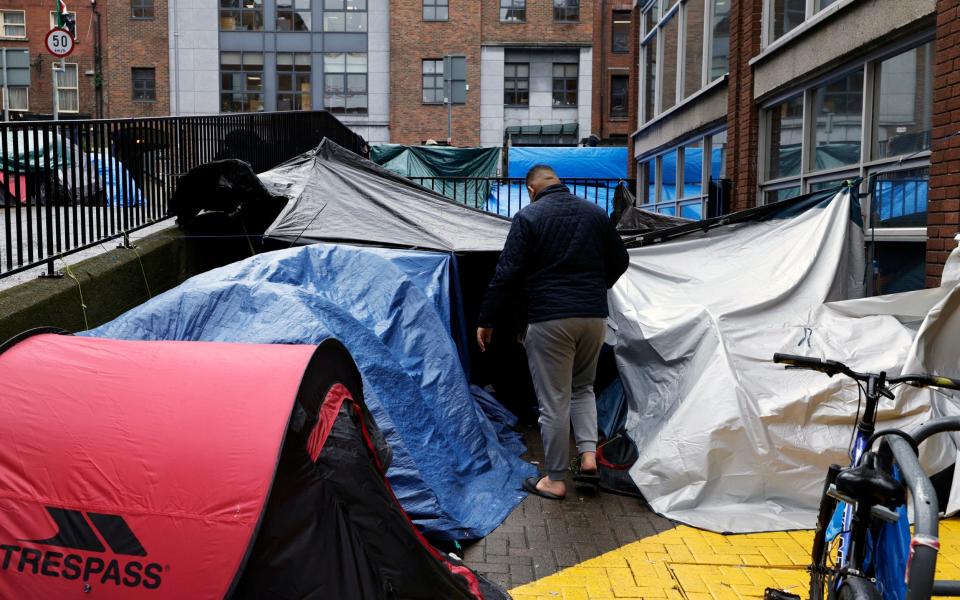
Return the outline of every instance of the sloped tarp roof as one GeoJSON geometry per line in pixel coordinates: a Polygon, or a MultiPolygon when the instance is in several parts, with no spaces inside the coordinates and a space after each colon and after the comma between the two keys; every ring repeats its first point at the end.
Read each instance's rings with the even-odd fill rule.
{"type": "Polygon", "coordinates": [[[197,276],[86,335],[127,339],[223,341],[259,343],[314,343],[331,335],[344,341],[362,372],[367,404],[394,452],[388,477],[403,506],[424,532],[434,538],[457,539],[484,537],[504,520],[525,496],[520,490],[523,479],[536,473],[534,467],[521,460],[523,444],[495,413],[489,413],[474,399],[450,333],[450,274],[452,259],[450,254],[341,245],[313,245],[265,253],[197,276]]]}
{"type": "Polygon", "coordinates": [[[46,334],[32,336],[1,348],[0,445],[0,535],[8,558],[0,566],[0,597],[80,598],[89,595],[108,599],[153,597],[202,599],[284,597],[387,598],[431,599],[438,597],[472,600],[507,598],[506,594],[432,548],[410,524],[382,476],[390,453],[365,408],[357,370],[343,346],[330,339],[317,346],[118,341],[46,334]]]}
{"type": "Polygon", "coordinates": [[[616,228],[621,236],[633,235],[675,227],[692,223],[689,219],[660,214],[637,207],[635,197],[629,190],[623,182],[617,186],[614,200],[615,208],[611,218],[616,221],[616,228]]]}
{"type": "Polygon", "coordinates": [[[501,250],[510,226],[509,220],[453,202],[325,139],[318,147],[260,175],[264,186],[273,196],[285,196],[290,200],[265,234],[267,238],[291,244],[304,244],[320,242],[349,242],[393,247],[462,252],[501,250]]]}

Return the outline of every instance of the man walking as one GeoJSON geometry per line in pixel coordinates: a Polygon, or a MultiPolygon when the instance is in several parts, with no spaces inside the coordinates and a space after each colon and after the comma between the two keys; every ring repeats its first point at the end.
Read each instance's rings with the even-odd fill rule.
{"type": "Polygon", "coordinates": [[[569,442],[571,419],[580,458],[580,477],[596,480],[597,411],[593,385],[608,314],[607,293],[628,267],[628,255],[614,226],[601,208],[570,193],[550,166],[536,165],[528,172],[525,183],[532,202],[516,214],[493,278],[490,282],[480,316],[477,340],[482,352],[491,344],[494,326],[503,321],[511,301],[521,294],[526,302],[527,329],[523,341],[540,409],[540,424],[545,453],[546,477],[529,479],[523,484],[526,491],[551,499],[562,499],[566,493],[565,475],[569,465],[569,442]]]}

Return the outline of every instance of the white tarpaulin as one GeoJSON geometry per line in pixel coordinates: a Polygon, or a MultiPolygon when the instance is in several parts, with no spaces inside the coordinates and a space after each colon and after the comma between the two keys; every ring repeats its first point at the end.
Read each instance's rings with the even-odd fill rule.
{"type": "MultiPolygon", "coordinates": [[[[845,464],[859,402],[856,383],[807,371],[788,371],[770,361],[775,351],[839,360],[860,371],[917,371],[960,376],[960,317],[952,309],[960,300],[951,287],[877,298],[846,300],[861,297],[864,268],[862,228],[854,217],[860,211],[845,191],[815,207],[760,221],[722,226],[652,246],[630,250],[631,266],[611,293],[611,325],[616,331],[616,357],[629,401],[627,428],[641,455],[629,473],[654,510],[670,518],[718,532],[746,532],[813,527],[825,473],[830,463],[845,464]]],[[[948,398],[937,392],[906,389],[894,401],[881,402],[880,425],[911,428],[936,415],[958,413],[948,398]]],[[[954,459],[952,443],[929,447],[924,459],[931,468],[943,468],[954,459]]]]}

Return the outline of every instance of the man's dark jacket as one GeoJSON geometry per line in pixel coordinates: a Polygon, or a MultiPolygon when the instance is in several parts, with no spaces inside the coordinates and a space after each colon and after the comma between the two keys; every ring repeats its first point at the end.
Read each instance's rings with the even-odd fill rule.
{"type": "Polygon", "coordinates": [[[542,190],[535,201],[516,214],[494,275],[489,285],[479,320],[480,326],[493,327],[515,315],[504,314],[509,304],[522,298],[526,305],[526,319],[528,323],[575,317],[608,317],[607,292],[627,269],[628,255],[618,233],[603,209],[570,193],[566,186],[557,184],[542,190]]]}

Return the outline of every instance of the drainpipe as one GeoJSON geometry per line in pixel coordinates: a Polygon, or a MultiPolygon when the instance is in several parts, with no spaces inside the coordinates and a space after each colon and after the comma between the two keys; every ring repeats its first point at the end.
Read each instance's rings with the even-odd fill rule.
{"type": "Polygon", "coordinates": [[[103,95],[102,51],[101,24],[100,14],[97,8],[97,0],[90,0],[93,13],[95,17],[95,26],[96,28],[94,42],[94,82],[96,98],[96,117],[101,120],[104,116],[103,95]]]}
{"type": "Polygon", "coordinates": [[[172,21],[173,27],[173,42],[174,46],[173,59],[173,76],[174,89],[172,93],[173,106],[171,107],[175,116],[180,116],[179,79],[179,32],[177,10],[177,0],[171,0],[171,10],[169,14],[168,22],[172,21]]]}

